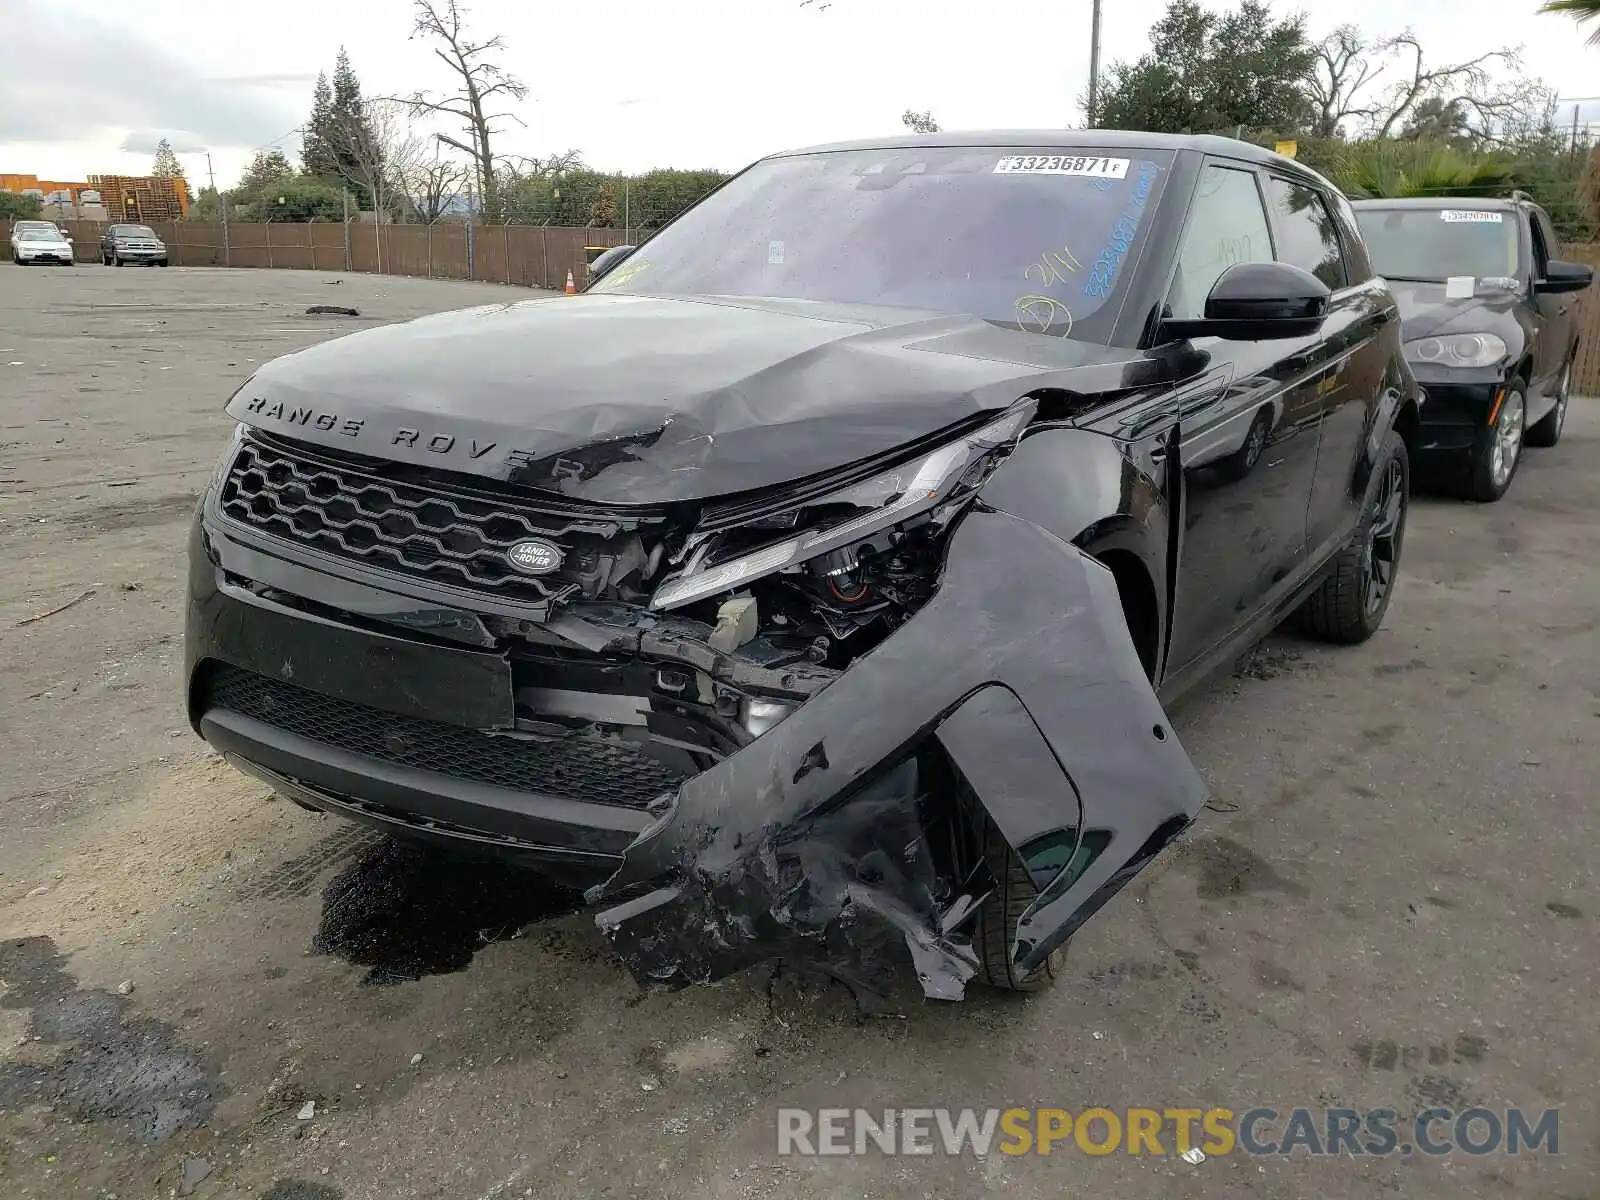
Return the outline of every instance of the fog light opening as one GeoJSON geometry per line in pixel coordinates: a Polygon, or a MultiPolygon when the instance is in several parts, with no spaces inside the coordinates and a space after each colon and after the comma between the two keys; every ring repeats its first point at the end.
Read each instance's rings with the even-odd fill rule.
{"type": "Polygon", "coordinates": [[[740,724],[754,737],[758,737],[773,728],[794,711],[794,706],[780,702],[746,698],[740,703],[739,716],[740,724]]]}

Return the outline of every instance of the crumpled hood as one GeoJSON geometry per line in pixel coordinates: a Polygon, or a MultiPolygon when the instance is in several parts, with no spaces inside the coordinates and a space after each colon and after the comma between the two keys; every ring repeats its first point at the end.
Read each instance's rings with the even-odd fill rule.
{"type": "Polygon", "coordinates": [[[1391,281],[1390,285],[1399,305],[1405,340],[1460,333],[1491,332],[1504,335],[1503,325],[1514,320],[1511,315],[1520,295],[1516,292],[1483,290],[1471,297],[1447,300],[1445,284],[1391,281]]]}
{"type": "Polygon", "coordinates": [[[889,308],[794,301],[587,294],[460,310],[355,333],[275,360],[261,368],[228,402],[229,415],[264,430],[347,451],[506,480],[598,503],[651,504],[702,499],[785,483],[884,452],[985,411],[998,411],[1040,386],[1095,393],[1149,379],[1152,363],[1141,353],[1002,329],[975,318],[889,308]]]}

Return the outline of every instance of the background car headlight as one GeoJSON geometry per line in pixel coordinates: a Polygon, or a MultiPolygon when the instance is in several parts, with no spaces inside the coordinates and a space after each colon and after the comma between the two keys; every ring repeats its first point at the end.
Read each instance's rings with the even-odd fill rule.
{"type": "Polygon", "coordinates": [[[1492,334],[1458,334],[1418,339],[1404,344],[1405,357],[1411,362],[1450,367],[1488,367],[1501,361],[1507,356],[1507,346],[1501,338],[1492,334]]]}
{"type": "Polygon", "coordinates": [[[1036,409],[1036,401],[1028,400],[1013,406],[998,420],[887,471],[805,504],[805,508],[844,506],[869,511],[811,530],[720,563],[701,567],[694,558],[680,574],[666,579],[656,590],[649,603],[652,609],[676,608],[733,589],[745,583],[859,541],[940,505],[954,494],[981,481],[982,466],[1017,442],[1036,409]]]}

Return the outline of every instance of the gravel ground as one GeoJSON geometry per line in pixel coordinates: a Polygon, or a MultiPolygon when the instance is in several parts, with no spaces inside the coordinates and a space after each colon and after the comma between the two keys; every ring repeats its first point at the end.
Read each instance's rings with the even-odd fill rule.
{"type": "Polygon", "coordinates": [[[957,1006],[866,1000],[802,971],[764,967],[703,990],[643,997],[601,944],[588,917],[517,876],[421,857],[281,802],[210,756],[184,724],[179,684],[184,530],[227,428],[220,405],[257,362],[366,324],[528,294],[490,286],[288,272],[0,268],[0,953],[0,1194],[12,1198],[172,1196],[310,1200],[548,1196],[858,1197],[956,1200],[990,1194],[1241,1197],[1595,1197],[1600,954],[1593,781],[1600,777],[1600,562],[1595,553],[1600,402],[1577,401],[1561,446],[1529,453],[1508,499],[1491,507],[1422,499],[1414,505],[1398,593],[1379,637],[1347,651],[1275,636],[1172,715],[1217,798],[1193,834],[1082,931],[1068,981],[1035,999],[977,996],[957,1006]],[[842,1106],[1393,1107],[1405,1118],[1430,1105],[1560,1108],[1560,1155],[1296,1157],[1087,1155],[1068,1143],[1049,1156],[777,1158],[776,1108],[842,1106]],[[359,319],[304,316],[318,302],[355,306],[359,319]]]}

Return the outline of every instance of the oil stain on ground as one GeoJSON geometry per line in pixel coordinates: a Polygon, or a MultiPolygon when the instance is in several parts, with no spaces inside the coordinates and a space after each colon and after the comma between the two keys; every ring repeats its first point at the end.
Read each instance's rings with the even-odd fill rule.
{"type": "Polygon", "coordinates": [[[13,1112],[32,1105],[46,1105],[72,1120],[112,1122],[130,1136],[147,1143],[159,1141],[178,1131],[203,1126],[227,1092],[214,1065],[196,1050],[180,1043],[175,1027],[151,1018],[129,1016],[130,999],[98,989],[82,989],[64,968],[64,961],[48,936],[0,941],[0,1008],[29,1011],[29,1040],[55,1049],[49,1060],[0,1063],[0,1112],[13,1112]]]}
{"type": "Polygon", "coordinates": [[[1186,844],[1183,855],[1198,867],[1200,877],[1196,891],[1201,898],[1216,899],[1252,892],[1275,892],[1299,898],[1309,895],[1306,886],[1285,877],[1247,846],[1225,837],[1196,838],[1186,844]]]}
{"type": "Polygon", "coordinates": [[[527,924],[575,911],[582,903],[581,893],[562,889],[529,872],[494,861],[447,854],[387,838],[370,845],[331,881],[325,892],[322,917],[312,944],[313,952],[338,957],[369,969],[364,984],[384,986],[465,969],[482,946],[513,937],[527,924]]]}

